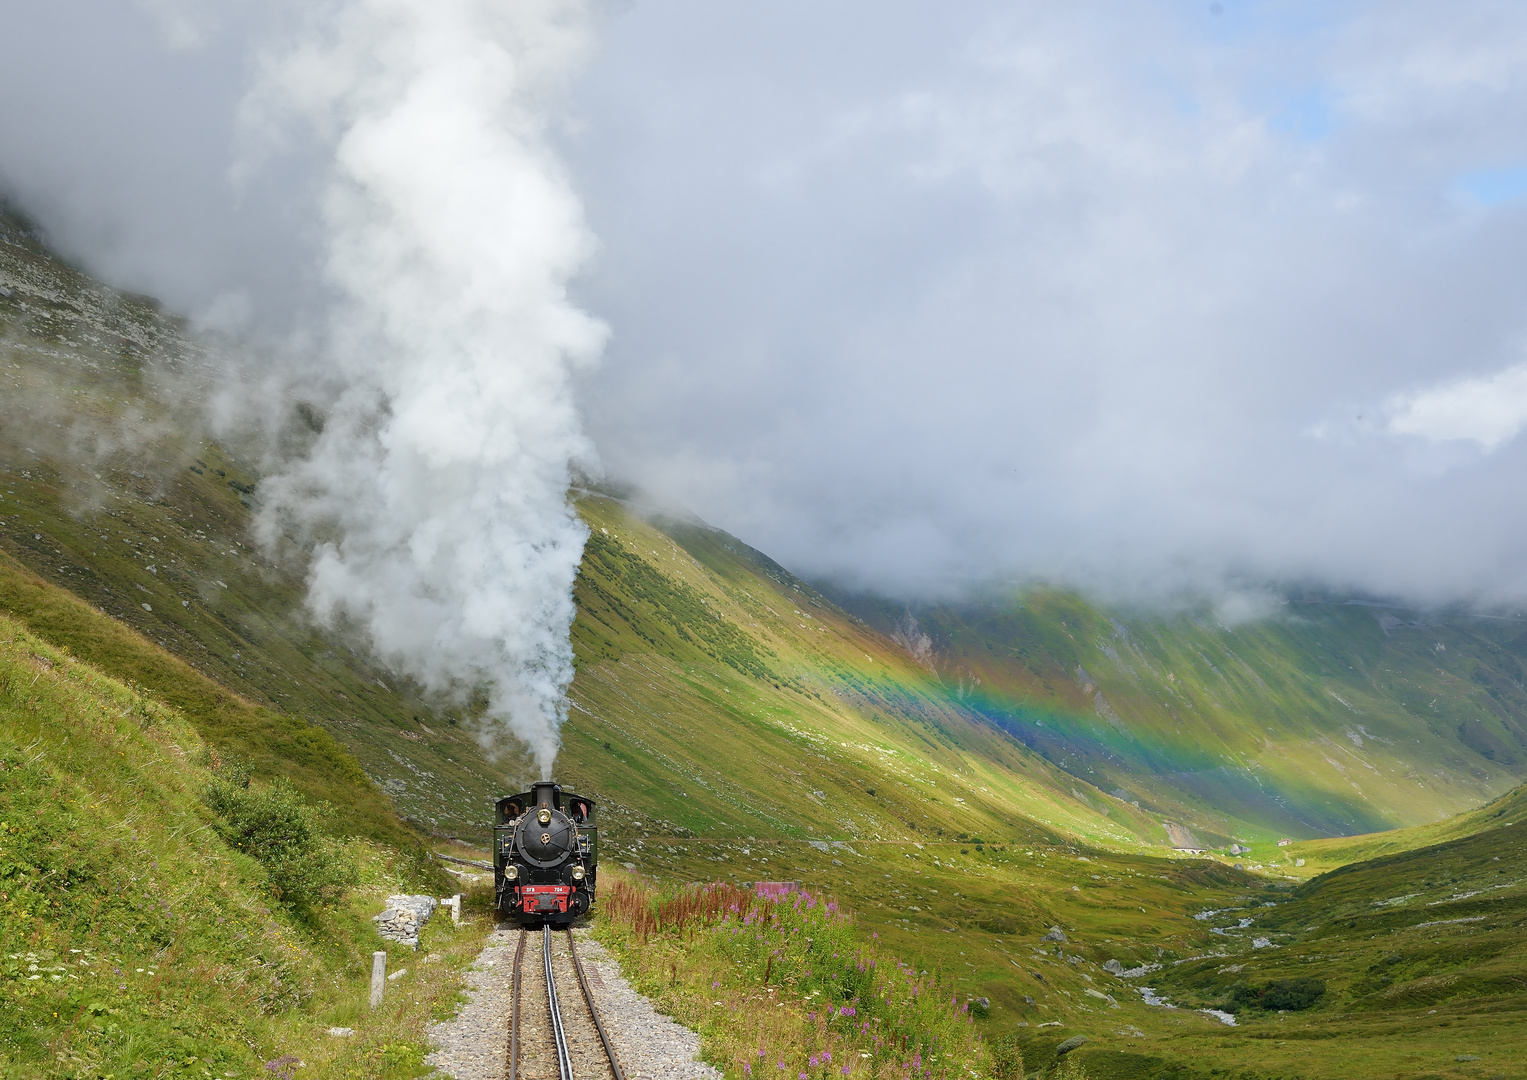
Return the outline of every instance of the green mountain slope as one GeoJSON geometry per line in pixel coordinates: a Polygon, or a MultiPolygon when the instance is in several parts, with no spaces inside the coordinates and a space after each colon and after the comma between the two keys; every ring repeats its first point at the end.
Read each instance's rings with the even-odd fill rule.
{"type": "Polygon", "coordinates": [[[1453,840],[1345,866],[1306,883],[1274,904],[1245,903],[1216,912],[1205,921],[1220,929],[1219,946],[1204,958],[1166,965],[1144,978],[1179,1006],[1237,1008],[1239,1024],[1215,1039],[1220,1051],[1258,1061],[1265,1069],[1309,1076],[1516,1076],[1527,1070],[1527,1050],[1515,1036],[1527,1021],[1527,821],[1506,821],[1453,840]],[[1322,992],[1308,1003],[1286,990],[1300,981],[1313,990],[1312,979],[1322,992]],[[1281,997],[1268,994],[1280,982],[1285,989],[1281,997]]]}
{"type": "Polygon", "coordinates": [[[580,608],[574,632],[579,667],[559,771],[685,833],[717,838],[757,836],[874,841],[1049,833],[1137,847],[1166,837],[1152,817],[1095,791],[1085,796],[1075,781],[976,715],[944,699],[936,684],[894,644],[843,614],[808,586],[725,534],[695,524],[642,516],[612,497],[587,493],[578,504],[593,532],[575,594],[580,608]]]}
{"type": "MultiPolygon", "coordinates": [[[[271,875],[224,826],[202,795],[214,778],[216,742],[204,740],[185,712],[109,677],[0,614],[0,1075],[7,1077],[256,1076],[301,1057],[316,1076],[418,1076],[423,1047],[403,1044],[460,987],[460,972],[476,955],[483,931],[437,919],[427,930],[432,966],[418,965],[407,994],[394,993],[381,1014],[366,1014],[371,951],[379,946],[369,917],[389,893],[439,884],[385,845],[350,839],[337,858],[355,868],[359,885],[344,903],[295,911],[275,901],[271,875]],[[325,1031],[341,1023],[362,1029],[354,1040],[334,1040],[325,1031]]],[[[326,824],[341,829],[365,816],[362,799],[326,824]]]]}
{"type": "Polygon", "coordinates": [[[1353,834],[1431,822],[1486,802],[1527,778],[1527,696],[1521,659],[1527,655],[1527,620],[1415,612],[1386,605],[1312,597],[1294,599],[1256,621],[1224,626],[1207,612],[1167,615],[1104,610],[1064,591],[1031,590],[999,603],[918,607],[850,595],[838,599],[873,625],[918,647],[948,693],[1074,774],[1190,827],[1178,835],[1182,846],[1353,834]]]}

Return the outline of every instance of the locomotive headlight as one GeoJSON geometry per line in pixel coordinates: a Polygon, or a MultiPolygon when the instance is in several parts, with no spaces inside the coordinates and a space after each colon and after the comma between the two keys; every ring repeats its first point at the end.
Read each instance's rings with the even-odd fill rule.
{"type": "Polygon", "coordinates": [[[551,819],[551,811],[544,807],[539,811],[538,818],[539,823],[544,826],[550,823],[551,819]]]}
{"type": "Polygon", "coordinates": [[[519,866],[511,864],[505,868],[504,873],[505,880],[513,881],[517,880],[519,876],[519,866]]]}
{"type": "Polygon", "coordinates": [[[571,875],[574,881],[582,881],[585,877],[585,870],[583,866],[579,865],[574,867],[571,873],[571,875]]]}

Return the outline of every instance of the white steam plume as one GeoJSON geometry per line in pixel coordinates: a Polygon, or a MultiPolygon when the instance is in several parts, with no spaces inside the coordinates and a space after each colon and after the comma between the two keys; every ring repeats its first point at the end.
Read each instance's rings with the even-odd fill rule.
{"type": "Polygon", "coordinates": [[[294,43],[265,57],[260,81],[246,103],[246,120],[267,134],[290,135],[294,120],[309,127],[333,163],[324,181],[325,279],[339,294],[328,352],[337,386],[322,433],[304,459],[263,483],[268,531],[297,526],[316,541],[308,602],[321,619],[347,618],[364,627],[380,656],[433,690],[462,696],[487,691],[485,746],[502,750],[506,731],[530,747],[544,776],[551,772],[573,671],[569,629],[574,613],[571,590],[587,531],[567,502],[570,462],[590,458],[569,382],[575,369],[599,356],[607,329],[570,302],[565,289],[593,248],[579,202],[546,134],[563,81],[580,64],[590,40],[586,5],[576,0],[345,0],[304,23],[294,43]]]}

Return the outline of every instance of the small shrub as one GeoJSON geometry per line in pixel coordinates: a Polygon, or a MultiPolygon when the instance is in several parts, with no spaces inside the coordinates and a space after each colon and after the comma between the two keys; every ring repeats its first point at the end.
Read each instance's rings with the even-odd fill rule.
{"type": "Polygon", "coordinates": [[[993,1040],[988,1045],[991,1077],[995,1080],[1022,1080],[1025,1074],[1023,1058],[1016,1035],[1006,1035],[993,1040]]]}
{"type": "Polygon", "coordinates": [[[1240,984],[1233,989],[1227,1003],[1227,1011],[1239,1012],[1249,1008],[1270,1011],[1301,1011],[1315,1005],[1325,993],[1326,986],[1323,980],[1305,977],[1286,980],[1273,980],[1263,985],[1240,984]]]}
{"type": "Polygon", "coordinates": [[[1089,1080],[1088,1072],[1083,1064],[1076,1058],[1068,1055],[1062,1059],[1056,1068],[1050,1075],[1053,1080],[1089,1080]]]}
{"type": "Polygon", "coordinates": [[[230,778],[218,777],[208,786],[202,797],[219,819],[215,827],[221,837],[235,849],[252,857],[265,868],[271,894],[278,902],[296,911],[332,904],[357,881],[358,870],[338,843],[320,834],[314,811],[305,804],[292,786],[281,780],[267,786],[251,786],[243,774],[230,778]]]}

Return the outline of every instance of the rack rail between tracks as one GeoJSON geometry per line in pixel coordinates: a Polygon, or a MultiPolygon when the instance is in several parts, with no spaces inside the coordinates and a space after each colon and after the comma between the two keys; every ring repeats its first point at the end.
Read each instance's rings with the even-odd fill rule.
{"type": "MultiPolygon", "coordinates": [[[[585,1017],[596,1035],[604,1064],[593,1069],[594,1076],[585,1068],[576,1075],[564,1006],[558,991],[553,959],[553,931],[549,926],[541,929],[542,947],[541,977],[544,981],[547,1026],[552,1050],[557,1064],[557,1080],[604,1080],[598,1073],[607,1068],[609,1080],[626,1080],[598,1010],[585,971],[579,957],[571,929],[563,930],[572,969],[581,992],[582,1009],[572,1005],[580,1024],[585,1017]]],[[[525,953],[531,930],[521,929],[514,957],[507,1074],[510,1080],[552,1080],[549,1076],[527,1077],[522,1068],[525,1046],[522,1029],[525,953]]]]}

